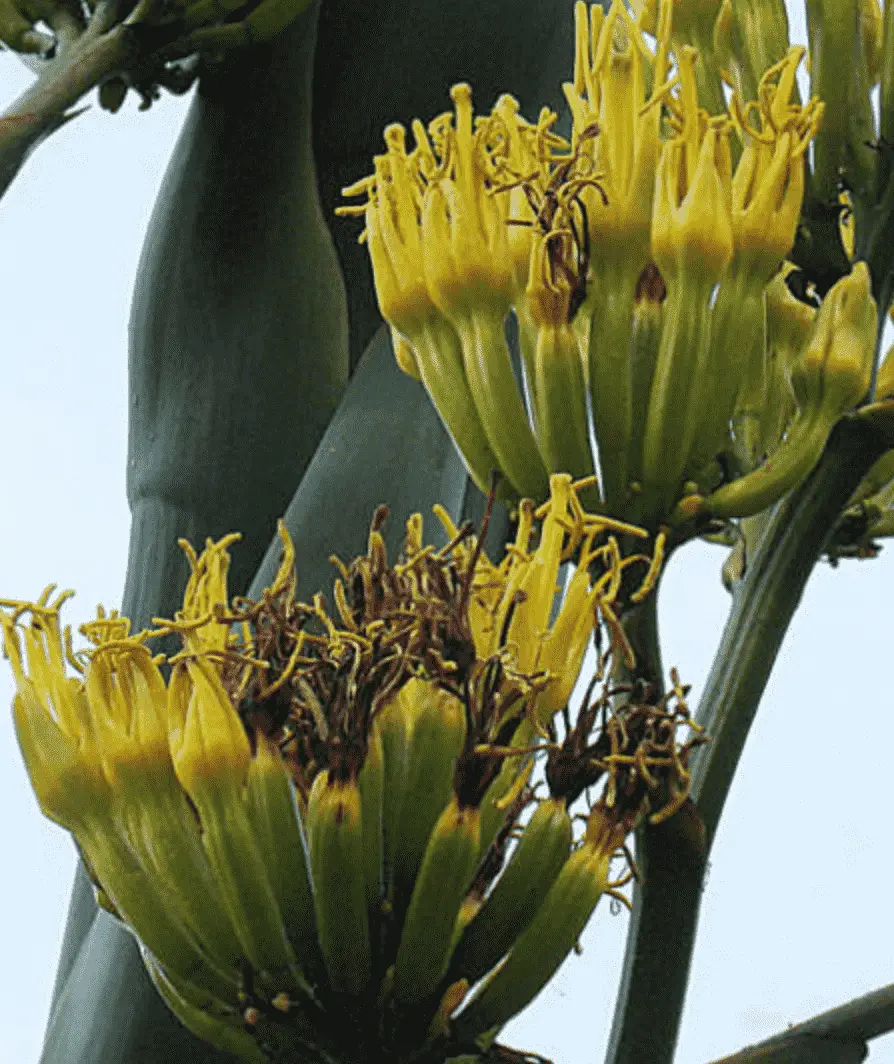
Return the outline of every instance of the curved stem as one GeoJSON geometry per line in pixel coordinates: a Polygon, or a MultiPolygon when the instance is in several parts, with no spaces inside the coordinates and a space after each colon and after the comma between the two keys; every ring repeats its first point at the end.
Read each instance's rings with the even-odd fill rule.
{"type": "Polygon", "coordinates": [[[844,418],[834,429],[822,458],[808,479],[773,511],[745,575],[734,591],[733,604],[696,717],[712,738],[694,760],[692,802],[668,822],[643,832],[638,850],[646,884],[636,892],[623,973],[607,1057],[609,1064],[668,1064],[673,1059],[694,944],[705,867],[727,795],[752,722],[786,632],[832,527],[859,481],[887,446],[883,433],[863,418],[844,418]]]}
{"type": "Polygon", "coordinates": [[[702,750],[694,767],[693,794],[702,815],[709,843],[713,840],[738,761],[786,632],[814,566],[837,519],[864,474],[887,447],[887,441],[865,420],[850,418],[839,421],[815,470],[799,489],[779,505],[770,518],[745,576],[734,591],[732,610],[702,696],[697,720],[708,732],[713,742],[702,750]]]}

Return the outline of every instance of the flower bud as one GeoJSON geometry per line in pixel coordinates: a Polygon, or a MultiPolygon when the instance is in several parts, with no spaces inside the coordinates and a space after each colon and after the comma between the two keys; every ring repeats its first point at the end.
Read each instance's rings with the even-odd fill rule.
{"type": "Polygon", "coordinates": [[[756,99],[758,95],[758,84],[765,71],[781,61],[789,48],[789,32],[788,19],[784,0],[752,0],[748,3],[735,3],[731,0],[724,0],[714,27],[715,54],[717,61],[732,78],[739,95],[746,99],[756,99]]]}
{"type": "Polygon", "coordinates": [[[506,235],[513,279],[513,289],[517,296],[524,291],[528,278],[536,221],[532,198],[543,197],[545,183],[541,174],[541,161],[537,156],[538,143],[556,116],[544,108],[537,127],[524,120],[519,113],[519,102],[513,97],[505,93],[497,100],[491,120],[504,138],[499,160],[494,159],[499,173],[505,171],[508,187],[495,195],[502,202],[506,217],[507,231],[506,235]]]}
{"type": "Polygon", "coordinates": [[[807,396],[798,396],[794,392],[793,370],[797,379],[797,367],[804,347],[813,332],[817,311],[813,306],[798,299],[792,294],[786,283],[784,271],[780,271],[767,287],[766,292],[768,342],[795,397],[800,405],[808,401],[807,396]]]}
{"type": "Polygon", "coordinates": [[[865,263],[857,262],[850,274],[842,278],[832,287],[820,306],[813,334],[802,355],[797,374],[804,381],[798,385],[813,403],[820,405],[833,418],[854,407],[865,395],[870,385],[877,321],[877,306],[872,296],[869,270],[865,263]]]}
{"type": "Polygon", "coordinates": [[[870,42],[877,34],[871,8],[862,0],[812,0],[807,5],[808,36],[811,61],[811,91],[825,102],[825,113],[822,127],[816,138],[813,162],[814,196],[819,200],[834,200],[843,174],[850,187],[862,187],[873,168],[874,154],[870,145],[876,137],[869,91],[878,72],[878,51],[870,42]],[[847,77],[842,76],[841,57],[848,59],[847,77]]]}
{"type": "MultiPolygon", "coordinates": [[[[720,11],[722,0],[670,0],[671,18],[674,36],[688,42],[691,38],[708,39],[713,35],[714,27],[720,11]]],[[[662,0],[645,0],[640,18],[640,25],[648,33],[655,34],[662,0]]]]}
{"type": "Polygon", "coordinates": [[[16,734],[29,777],[42,811],[50,819],[70,830],[74,830],[87,810],[92,809],[108,798],[109,792],[95,747],[68,734],[63,727],[46,712],[30,686],[13,697],[13,716],[16,734]]]}
{"type": "Polygon", "coordinates": [[[366,207],[366,232],[377,296],[383,317],[406,336],[413,336],[419,329],[423,321],[432,316],[434,307],[426,287],[419,225],[417,219],[421,206],[417,183],[414,179],[405,146],[405,132],[402,126],[393,124],[384,131],[388,153],[375,159],[375,192],[366,207]]]}
{"type": "Polygon", "coordinates": [[[666,19],[670,27],[669,41],[678,59],[686,47],[694,47],[701,58],[694,75],[696,80],[700,99],[710,115],[723,114],[726,109],[719,64],[714,50],[715,42],[715,27],[722,8],[722,0],[646,0],[640,20],[641,27],[658,36],[666,19]]]}
{"type": "Polygon", "coordinates": [[[747,142],[732,182],[733,209],[732,214],[733,234],[736,250],[749,269],[764,280],[769,279],[792,247],[804,189],[804,167],[802,153],[794,154],[791,134],[785,133],[772,147],[752,137],[747,142]]]}
{"type": "MultiPolygon", "coordinates": [[[[619,0],[614,0],[605,19],[587,19],[586,5],[580,1],[575,7],[577,44],[574,82],[562,86],[572,112],[575,146],[592,161],[593,184],[582,185],[579,195],[585,203],[590,235],[591,259],[597,267],[604,262],[621,265],[636,277],[648,261],[649,235],[655,186],[654,175],[660,151],[660,108],[643,106],[647,103],[644,56],[649,55],[642,33],[619,0]]],[[[665,77],[667,34],[665,30],[650,72],[653,82],[661,83],[665,77]]]]}
{"type": "Polygon", "coordinates": [[[871,88],[878,84],[881,72],[883,33],[883,13],[879,0],[858,0],[858,16],[860,37],[867,67],[868,82],[871,88]]]}
{"type": "Polygon", "coordinates": [[[206,791],[238,789],[244,785],[251,758],[250,746],[243,724],[236,713],[216,672],[204,660],[175,665],[169,685],[170,746],[174,767],[181,784],[195,801],[206,791]]]}
{"type": "Polygon", "coordinates": [[[757,103],[743,109],[737,94],[731,101],[732,114],[745,139],[745,147],[732,181],[733,231],[738,267],[753,275],[763,285],[792,248],[804,193],[804,158],[809,143],[819,128],[824,106],[815,98],[803,107],[791,101],[796,89],[796,70],[805,53],[802,47],[792,47],[783,60],[766,70],[760,81],[757,103]],[[760,121],[758,125],[749,124],[748,113],[756,108],[760,121]]]}
{"type": "Polygon", "coordinates": [[[536,328],[534,348],[529,357],[528,392],[537,444],[548,472],[569,472],[575,477],[591,476],[594,471],[587,422],[587,398],[583,364],[577,333],[569,322],[571,302],[576,293],[579,280],[567,256],[573,238],[569,232],[555,231],[545,236],[537,234],[534,239],[526,301],[529,318],[536,328]]]}

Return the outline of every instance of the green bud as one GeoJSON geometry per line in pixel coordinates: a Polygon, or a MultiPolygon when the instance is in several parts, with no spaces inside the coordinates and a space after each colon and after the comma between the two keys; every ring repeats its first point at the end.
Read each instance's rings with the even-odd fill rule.
{"type": "Polygon", "coordinates": [[[869,270],[865,263],[859,261],[850,273],[835,284],[824,299],[818,313],[813,334],[800,359],[799,374],[808,400],[821,405],[828,417],[834,419],[853,407],[865,396],[870,384],[877,324],[877,306],[872,296],[869,270]]]}
{"type": "Polygon", "coordinates": [[[765,71],[782,60],[789,48],[789,28],[785,0],[751,0],[747,3],[735,3],[731,0],[724,0],[714,26],[714,44],[717,61],[733,78],[740,96],[748,100],[758,98],[758,85],[765,71]]]}
{"type": "Polygon", "coordinates": [[[116,113],[122,106],[126,98],[128,90],[127,82],[122,77],[112,77],[100,85],[98,93],[100,107],[112,113],[116,113]]]}
{"type": "Polygon", "coordinates": [[[868,390],[871,375],[876,325],[876,305],[870,293],[869,271],[864,263],[858,263],[850,274],[838,281],[828,293],[818,313],[814,331],[799,361],[792,383],[801,406],[797,416],[778,447],[764,464],[746,475],[720,488],[706,499],[691,496],[681,504],[681,512],[689,514],[701,512],[724,518],[752,516],[769,507],[804,480],[818,460],[836,420],[861,400],[868,390]]]}
{"type": "Polygon", "coordinates": [[[861,17],[861,0],[806,0],[812,94],[825,102],[825,112],[822,126],[816,138],[814,152],[814,197],[821,202],[834,202],[842,172],[852,187],[864,184],[873,167],[874,155],[870,145],[876,138],[869,94],[874,74],[874,64],[869,57],[874,49],[866,47],[862,27],[868,21],[861,17]],[[842,78],[843,62],[849,75],[842,78]]]}
{"type": "MultiPolygon", "coordinates": [[[[722,114],[726,108],[720,73],[721,66],[715,53],[715,26],[721,14],[722,0],[674,0],[666,5],[672,8],[670,42],[677,57],[687,47],[696,48],[701,58],[695,73],[698,85],[699,97],[710,115],[722,114]]],[[[660,26],[661,0],[646,0],[641,18],[641,26],[649,32],[656,34],[660,26]]]]}

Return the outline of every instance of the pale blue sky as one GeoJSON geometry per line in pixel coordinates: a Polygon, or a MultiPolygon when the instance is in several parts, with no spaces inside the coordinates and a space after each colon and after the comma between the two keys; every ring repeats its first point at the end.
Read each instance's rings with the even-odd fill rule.
{"type": "MultiPolygon", "coordinates": [[[[705,1062],[894,979],[894,921],[890,913],[891,839],[889,788],[892,695],[884,664],[891,649],[890,597],[894,582],[894,552],[887,549],[877,561],[818,568],[778,663],[730,797],[714,853],[678,1060],[683,1064],[705,1062]]],[[[50,581],[79,590],[67,616],[75,623],[87,618],[98,602],[116,606],[123,582],[129,519],[124,493],[126,442],[126,330],[131,289],[143,231],[186,101],[165,98],[144,114],[129,103],[117,117],[93,110],[41,147],[0,204],[0,391],[3,402],[4,459],[0,468],[0,597],[33,598],[50,581]]],[[[0,908],[6,915],[0,934],[0,1064],[37,1064],[74,861],[67,835],[41,817],[27,783],[7,713],[0,713],[0,789],[4,850],[0,908]]],[[[507,1035],[507,1040],[552,1056],[560,1064],[589,1064],[600,1059],[610,1019],[627,919],[601,907],[584,937],[584,956],[571,959],[553,985],[507,1035]]],[[[717,576],[724,556],[718,549],[695,545],[674,561],[665,583],[661,607],[666,659],[698,693],[729,603],[717,576]]],[[[0,58],[0,102],[14,98],[29,77],[8,52],[0,58]]],[[[894,1064],[894,1039],[877,1041],[870,1060],[894,1064]]],[[[11,679],[1,667],[0,706],[9,704],[11,679]]]]}

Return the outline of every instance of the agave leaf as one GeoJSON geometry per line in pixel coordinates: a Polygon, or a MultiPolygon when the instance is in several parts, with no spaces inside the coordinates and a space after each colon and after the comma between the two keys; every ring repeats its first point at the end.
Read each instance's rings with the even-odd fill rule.
{"type": "MultiPolygon", "coordinates": [[[[517,96],[528,119],[536,120],[542,105],[563,112],[562,81],[571,80],[574,54],[574,0],[490,0],[484,8],[479,0],[453,0],[449,3],[391,0],[334,0],[323,5],[319,24],[313,107],[314,149],[318,165],[321,198],[327,218],[342,201],[341,189],[372,171],[372,158],[384,149],[382,136],[385,125],[397,121],[408,127],[414,117],[426,122],[450,108],[449,86],[464,79],[472,85],[476,109],[489,110],[503,92],[517,96]]],[[[379,323],[366,248],[357,244],[358,225],[343,221],[333,226],[333,235],[347,281],[353,365],[366,348],[379,323]]]]}
{"type": "MultiPolygon", "coordinates": [[[[345,561],[365,552],[370,520],[377,506],[387,501],[390,517],[383,531],[392,558],[404,539],[406,517],[417,511],[424,515],[427,541],[444,541],[440,526],[430,513],[435,503],[442,503],[454,519],[480,520],[485,500],[471,482],[423,387],[398,369],[385,328],[380,328],[355,372],[344,398],[283,518],[295,544],[299,594],[308,599],[317,590],[329,595],[336,573],[329,559],[333,553],[345,561]]],[[[280,543],[274,538],[248,594],[257,595],[270,584],[280,561],[280,543]]],[[[487,537],[494,550],[506,540],[509,519],[504,507],[497,507],[487,537]]]]}
{"type": "MultiPolygon", "coordinates": [[[[128,492],[133,518],[123,610],[139,627],[156,615],[171,616],[181,601],[187,570],[177,537],[198,543],[237,529],[244,535],[231,570],[231,590],[244,591],[341,395],[347,376],[347,328],[343,282],[316,196],[309,130],[309,107],[314,7],[277,44],[207,73],[196,95],[170,164],[150,226],[138,276],[131,324],[128,492]]],[[[149,982],[132,938],[95,906],[86,876],[78,871],[42,1060],[47,1064],[123,1064],[188,1059],[195,1064],[222,1058],[192,1037],[174,1020],[149,982]]]]}

